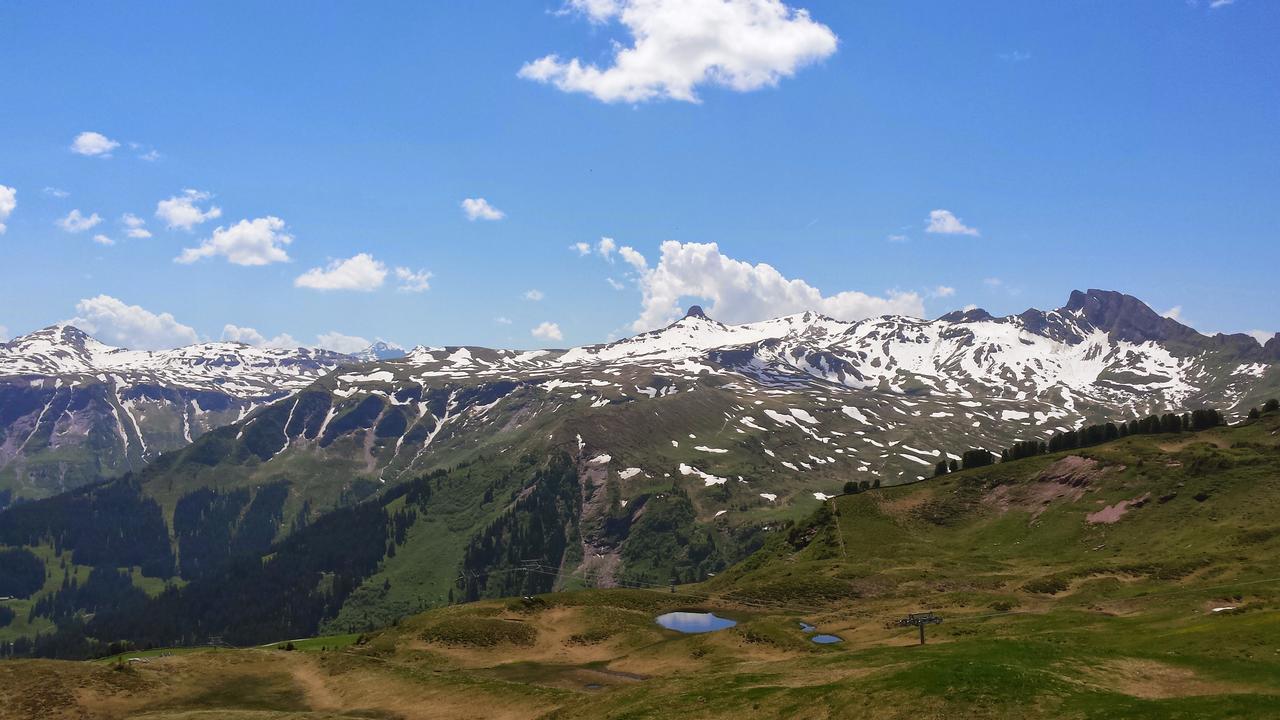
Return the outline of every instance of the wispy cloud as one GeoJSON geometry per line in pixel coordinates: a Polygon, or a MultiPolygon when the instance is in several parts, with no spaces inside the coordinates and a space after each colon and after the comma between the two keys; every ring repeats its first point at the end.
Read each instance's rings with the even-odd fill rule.
{"type": "Polygon", "coordinates": [[[495,221],[505,218],[505,213],[493,206],[484,198],[466,198],[461,202],[461,206],[469,220],[474,221],[478,220],[495,221]]]}
{"type": "Polygon", "coordinates": [[[110,157],[113,150],[119,147],[120,143],[107,137],[100,133],[92,131],[84,131],[75,137],[70,147],[71,151],[81,155],[95,157],[110,157]]]}
{"type": "Polygon", "coordinates": [[[941,209],[935,209],[930,212],[926,225],[925,232],[935,234],[980,236],[979,230],[966,225],[949,210],[941,209]]]}
{"type": "Polygon", "coordinates": [[[88,216],[84,216],[78,209],[73,209],[65,216],[55,221],[56,225],[65,231],[71,233],[78,233],[93,228],[103,220],[96,212],[88,216]]]}

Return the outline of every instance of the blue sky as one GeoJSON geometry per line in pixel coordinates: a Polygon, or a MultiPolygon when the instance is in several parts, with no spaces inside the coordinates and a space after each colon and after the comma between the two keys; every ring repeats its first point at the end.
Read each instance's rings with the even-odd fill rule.
{"type": "Polygon", "coordinates": [[[757,22],[778,0],[736,0],[699,18],[704,0],[670,11],[661,0],[579,0],[577,7],[554,0],[498,3],[64,3],[10,2],[0,11],[0,187],[0,225],[0,325],[9,336],[78,317],[109,341],[158,346],[200,338],[279,339],[351,349],[352,337],[404,343],[562,346],[601,341],[665,320],[676,305],[699,302],[735,322],[809,307],[852,317],[888,310],[938,315],[972,303],[999,314],[1060,306],[1075,287],[1127,291],[1207,332],[1280,331],[1280,231],[1275,220],[1280,191],[1280,4],[1260,0],[1032,3],[789,2],[768,24],[757,22]],[[100,222],[74,233],[57,224],[74,210],[100,222]],[[469,218],[462,201],[483,198],[495,219],[469,218]],[[678,28],[672,37],[651,32],[633,52],[635,28],[678,28]],[[150,237],[128,237],[123,215],[139,217],[150,237]],[[573,75],[571,58],[602,72],[573,75]]]}

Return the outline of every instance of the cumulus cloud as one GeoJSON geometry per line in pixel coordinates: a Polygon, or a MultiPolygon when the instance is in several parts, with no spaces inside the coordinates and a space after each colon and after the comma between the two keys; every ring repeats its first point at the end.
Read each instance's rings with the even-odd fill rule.
{"type": "Polygon", "coordinates": [[[172,314],[166,312],[154,313],[136,305],[129,305],[114,297],[103,294],[93,298],[81,299],[76,306],[77,317],[67,321],[106,343],[137,349],[165,349],[198,342],[198,337],[194,329],[177,321],[172,314]]]}
{"type": "Polygon", "coordinates": [[[563,339],[562,331],[557,323],[549,322],[544,321],[532,329],[531,333],[533,337],[543,340],[553,340],[558,341],[563,339]]]}
{"type": "Polygon", "coordinates": [[[372,344],[369,340],[359,336],[352,336],[333,331],[317,335],[317,346],[326,349],[341,353],[355,353],[367,348],[372,344]]]}
{"type": "Polygon", "coordinates": [[[612,255],[617,246],[614,240],[608,237],[601,237],[597,245],[597,251],[603,258],[612,263],[613,259],[612,255]]]}
{"type": "Polygon", "coordinates": [[[578,251],[579,256],[585,257],[591,253],[591,244],[584,242],[577,242],[570,246],[570,249],[578,251]]]}
{"type": "Polygon", "coordinates": [[[638,272],[644,272],[647,268],[647,262],[643,255],[629,246],[623,246],[619,251],[619,255],[638,272]]]}
{"type": "Polygon", "coordinates": [[[245,219],[230,227],[217,227],[210,237],[194,248],[185,248],[175,261],[186,265],[204,258],[223,256],[231,263],[239,265],[256,266],[290,260],[284,247],[293,241],[293,237],[284,232],[285,222],[279,218],[270,216],[251,220],[245,219]]]}
{"type": "Polygon", "coordinates": [[[388,273],[387,265],[375,259],[368,253],[360,253],[350,258],[333,260],[325,268],[312,268],[296,278],[294,282],[295,286],[325,291],[339,290],[371,291],[382,286],[388,273]]]}
{"type": "MultiPolygon", "coordinates": [[[[767,263],[752,264],[723,255],[715,243],[684,243],[666,240],[661,247],[661,256],[656,266],[649,270],[640,253],[632,251],[632,264],[640,270],[638,280],[642,293],[642,313],[632,325],[637,332],[661,326],[680,316],[682,298],[695,298],[712,303],[707,311],[714,317],[727,323],[743,323],[806,311],[814,311],[842,320],[855,320],[887,314],[922,316],[924,312],[922,298],[915,292],[889,292],[887,297],[878,297],[855,291],[826,295],[803,280],[787,278],[767,263]]],[[[629,254],[625,246],[620,253],[625,259],[629,254]]]]}
{"type": "Polygon", "coordinates": [[[108,236],[101,234],[95,234],[92,239],[95,243],[105,246],[113,246],[116,242],[108,236]]]}
{"type": "Polygon", "coordinates": [[[73,152],[86,156],[109,157],[111,152],[120,146],[120,143],[97,132],[87,131],[81,133],[75,137],[70,147],[73,152]]]}
{"type": "Polygon", "coordinates": [[[145,227],[145,221],[139,217],[130,213],[125,213],[121,218],[121,223],[127,228],[126,235],[131,238],[145,239],[153,236],[145,227]]]}
{"type": "Polygon", "coordinates": [[[413,271],[406,267],[396,267],[394,271],[399,284],[397,290],[408,292],[423,292],[429,289],[429,280],[432,276],[431,272],[423,270],[413,271]]]}
{"type": "Polygon", "coordinates": [[[773,86],[802,67],[832,55],[839,39],[830,28],[813,20],[806,10],[791,8],[779,0],[568,0],[567,8],[588,18],[593,24],[619,22],[633,38],[630,46],[615,42],[612,63],[603,67],[551,54],[525,64],[518,72],[519,77],[555,86],[562,91],[588,94],[603,102],[639,102],[660,99],[700,102],[695,89],[705,83],[744,92],[773,86]]]}
{"type": "Polygon", "coordinates": [[[211,206],[206,210],[202,210],[196,205],[211,198],[211,193],[190,189],[185,189],[181,194],[158,202],[155,215],[165,222],[169,229],[178,228],[189,231],[196,225],[221,216],[222,212],[218,206],[211,206]]]}
{"type": "Polygon", "coordinates": [[[6,221],[16,207],[16,189],[8,186],[0,185],[0,234],[4,234],[7,230],[6,221]]]}
{"type": "Polygon", "coordinates": [[[524,299],[535,302],[540,301],[545,297],[542,291],[535,289],[530,289],[523,294],[524,299]]]}
{"type": "Polygon", "coordinates": [[[470,221],[482,220],[493,221],[504,219],[505,215],[504,212],[494,207],[484,198],[466,198],[460,203],[464,211],[470,221]]]}
{"type": "Polygon", "coordinates": [[[73,209],[68,215],[55,221],[56,225],[65,231],[71,233],[78,233],[92,228],[100,223],[102,219],[96,212],[88,216],[84,216],[78,209],[73,209]]]}
{"type": "Polygon", "coordinates": [[[302,345],[288,333],[282,333],[272,338],[268,339],[257,330],[250,327],[237,326],[233,324],[226,324],[223,329],[222,340],[242,343],[258,347],[281,349],[294,349],[302,345]]]}
{"type": "Polygon", "coordinates": [[[967,226],[950,211],[943,209],[937,209],[930,212],[925,231],[929,233],[937,234],[960,235],[979,236],[980,232],[975,228],[967,226]]]}

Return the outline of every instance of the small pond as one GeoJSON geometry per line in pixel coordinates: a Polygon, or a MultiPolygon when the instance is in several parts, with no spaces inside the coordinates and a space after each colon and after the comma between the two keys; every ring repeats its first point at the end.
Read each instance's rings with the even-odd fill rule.
{"type": "Polygon", "coordinates": [[[685,633],[702,633],[716,631],[737,625],[737,621],[717,616],[713,613],[687,612],[671,612],[657,617],[656,622],[663,627],[685,633]]]}
{"type": "Polygon", "coordinates": [[[820,634],[812,637],[811,640],[816,643],[821,644],[830,644],[842,642],[842,638],[834,635],[824,634],[820,634]]]}
{"type": "Polygon", "coordinates": [[[814,626],[804,622],[800,622],[799,624],[803,632],[807,634],[815,632],[817,628],[814,626]]]}

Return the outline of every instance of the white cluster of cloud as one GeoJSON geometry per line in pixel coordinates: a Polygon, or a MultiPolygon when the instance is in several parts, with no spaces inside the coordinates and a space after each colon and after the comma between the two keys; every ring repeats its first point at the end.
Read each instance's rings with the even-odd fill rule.
{"type": "Polygon", "coordinates": [[[461,206],[470,221],[480,220],[495,221],[503,219],[506,216],[504,212],[494,207],[484,198],[467,198],[461,201],[461,206]]]}
{"type": "Polygon", "coordinates": [[[813,20],[805,9],[793,9],[780,0],[568,0],[566,8],[585,16],[592,24],[621,23],[632,37],[631,46],[616,43],[612,63],[604,68],[575,59],[565,61],[553,53],[525,64],[517,74],[522,78],[553,85],[562,91],[586,93],[604,102],[639,102],[663,98],[698,103],[697,86],[709,83],[742,92],[773,86],[802,67],[834,54],[839,40],[830,28],[813,20]]]}
{"type": "Polygon", "coordinates": [[[111,238],[103,234],[95,234],[92,239],[97,244],[105,246],[111,246],[115,245],[115,241],[111,238]]]}
{"type": "Polygon", "coordinates": [[[543,292],[537,289],[530,289],[523,294],[524,299],[535,302],[543,300],[545,296],[543,292]]]}
{"type": "Polygon", "coordinates": [[[128,237],[132,238],[145,239],[153,236],[145,227],[145,221],[137,216],[130,213],[124,213],[121,218],[121,222],[126,228],[126,233],[128,237]]]}
{"type": "Polygon", "coordinates": [[[1260,344],[1264,345],[1269,341],[1276,336],[1277,333],[1270,331],[1256,329],[1247,331],[1244,333],[1252,337],[1260,344]]]}
{"type": "Polygon", "coordinates": [[[532,337],[542,340],[551,340],[558,341],[563,339],[563,334],[558,324],[553,322],[544,321],[531,330],[532,337]]]}
{"type": "Polygon", "coordinates": [[[924,315],[923,299],[918,293],[889,291],[886,298],[853,291],[827,295],[803,280],[788,278],[766,263],[753,264],[723,255],[715,243],[684,243],[668,241],[661,244],[661,256],[656,266],[650,269],[643,255],[626,245],[617,252],[634,268],[642,296],[641,314],[633,323],[633,330],[643,331],[662,326],[679,317],[681,299],[692,298],[711,303],[707,309],[712,316],[727,323],[746,323],[806,311],[814,311],[842,320],[855,320],[887,314],[924,315]]]}
{"type": "Polygon", "coordinates": [[[67,321],[106,343],[137,349],[164,349],[194,343],[199,339],[194,329],[177,321],[171,313],[154,313],[136,305],[129,305],[114,297],[103,294],[95,297],[80,300],[76,306],[77,316],[67,321]]]}
{"type": "Polygon", "coordinates": [[[975,228],[967,226],[950,211],[943,209],[937,209],[930,212],[925,231],[929,233],[938,234],[980,236],[980,232],[975,228]]]}
{"type": "Polygon", "coordinates": [[[347,335],[334,331],[317,335],[317,347],[323,348],[342,353],[353,353],[358,352],[370,346],[373,342],[360,336],[347,335]]]}
{"type": "Polygon", "coordinates": [[[155,215],[166,223],[169,229],[178,228],[189,231],[196,225],[221,217],[222,211],[218,206],[210,206],[208,210],[202,210],[196,205],[211,198],[211,193],[192,189],[184,189],[181,194],[158,202],[155,215]]]}
{"type": "Polygon", "coordinates": [[[245,343],[252,346],[281,349],[290,349],[300,347],[301,343],[287,333],[282,333],[272,338],[268,339],[254,328],[237,326],[233,324],[225,324],[223,330],[221,338],[226,341],[245,343]]]}
{"type": "MultiPolygon", "coordinates": [[[[291,349],[300,347],[304,345],[288,333],[282,333],[269,339],[254,328],[225,324],[221,338],[226,341],[239,342],[258,347],[281,349],[291,349]]],[[[342,353],[356,353],[369,347],[373,343],[364,337],[348,335],[334,331],[318,334],[314,346],[342,353]]]]}
{"type": "Polygon", "coordinates": [[[386,265],[375,259],[369,253],[360,253],[350,258],[331,260],[326,267],[312,268],[296,278],[294,282],[294,286],[324,291],[343,290],[371,291],[382,286],[388,272],[386,265]]]}
{"type": "Polygon", "coordinates": [[[71,233],[78,233],[93,228],[103,220],[96,212],[88,216],[83,215],[78,209],[73,209],[65,216],[55,221],[56,225],[65,231],[71,233]]]}
{"type": "Polygon", "coordinates": [[[16,189],[5,185],[0,185],[0,234],[4,234],[7,230],[6,222],[16,207],[16,189]]]}
{"type": "Polygon", "coordinates": [[[42,191],[45,195],[56,198],[61,199],[69,197],[70,193],[62,189],[50,186],[45,186],[42,191]]]}
{"type": "Polygon", "coordinates": [[[233,265],[256,266],[288,261],[289,257],[284,247],[293,241],[293,237],[284,232],[285,224],[282,219],[272,216],[250,220],[245,219],[232,226],[216,228],[210,237],[194,248],[184,248],[175,261],[186,265],[204,258],[223,256],[233,265]]]}
{"type": "MultiPolygon", "coordinates": [[[[134,349],[157,350],[192,344],[201,341],[194,329],[176,320],[172,314],[165,312],[155,313],[137,305],[130,305],[114,297],[104,294],[91,298],[82,299],[76,305],[76,316],[67,321],[106,343],[134,349]]],[[[293,349],[304,345],[289,334],[284,333],[268,338],[252,327],[225,324],[220,339],[264,348],[293,349]]],[[[331,331],[317,335],[314,346],[344,353],[353,353],[367,348],[371,343],[367,338],[331,331]]],[[[7,330],[0,326],[0,342],[6,339],[7,330]]]]}
{"type": "Polygon", "coordinates": [[[100,133],[86,130],[75,137],[70,147],[71,151],[81,155],[95,157],[110,157],[113,150],[119,147],[120,143],[107,137],[100,133]]]}
{"type": "Polygon", "coordinates": [[[349,258],[332,260],[325,266],[310,269],[295,279],[294,286],[324,291],[339,290],[362,291],[368,292],[382,287],[387,277],[393,273],[398,282],[397,289],[404,292],[423,292],[429,289],[432,273],[425,270],[413,270],[407,267],[396,267],[390,272],[388,266],[368,253],[360,253],[349,258]]]}

